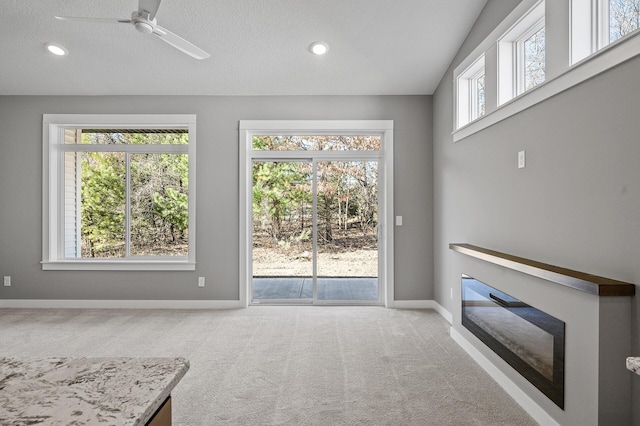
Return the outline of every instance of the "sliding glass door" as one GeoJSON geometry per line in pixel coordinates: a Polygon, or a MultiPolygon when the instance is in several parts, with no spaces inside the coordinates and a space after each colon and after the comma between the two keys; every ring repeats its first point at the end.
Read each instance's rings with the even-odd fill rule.
{"type": "Polygon", "coordinates": [[[240,299],[248,304],[362,304],[391,306],[393,299],[393,223],[390,219],[393,215],[393,122],[388,120],[334,121],[259,121],[240,121],[240,253],[240,299]]]}
{"type": "Polygon", "coordinates": [[[377,303],[380,295],[378,276],[379,264],[378,239],[378,162],[370,160],[319,160],[313,157],[306,160],[253,160],[252,165],[252,303],[377,303]]]}

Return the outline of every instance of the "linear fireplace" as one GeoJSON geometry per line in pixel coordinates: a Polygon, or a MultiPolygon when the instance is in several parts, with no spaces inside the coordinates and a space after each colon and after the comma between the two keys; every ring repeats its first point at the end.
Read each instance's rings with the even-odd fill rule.
{"type": "Polygon", "coordinates": [[[472,333],[562,409],[564,409],[564,362],[565,326],[564,322],[518,300],[467,275],[462,275],[462,325],[472,333]]]}

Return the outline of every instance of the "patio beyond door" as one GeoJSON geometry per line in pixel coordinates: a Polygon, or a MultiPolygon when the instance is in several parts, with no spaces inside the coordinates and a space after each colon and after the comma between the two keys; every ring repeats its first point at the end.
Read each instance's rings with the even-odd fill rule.
{"type": "Polygon", "coordinates": [[[379,271],[378,216],[380,202],[378,192],[378,160],[356,159],[352,155],[328,160],[314,158],[285,160],[279,159],[253,159],[252,164],[252,290],[252,303],[321,303],[369,304],[380,303],[381,295],[378,277],[379,271]]]}

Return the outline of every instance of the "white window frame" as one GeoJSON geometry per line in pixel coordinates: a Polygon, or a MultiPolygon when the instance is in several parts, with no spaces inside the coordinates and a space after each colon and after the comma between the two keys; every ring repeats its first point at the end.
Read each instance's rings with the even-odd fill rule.
{"type": "Polygon", "coordinates": [[[532,35],[545,26],[545,0],[539,0],[536,4],[527,11],[498,41],[498,107],[525,93],[524,80],[524,52],[523,43],[532,35]]]}
{"type": "MultiPolygon", "coordinates": [[[[545,27],[545,20],[544,17],[531,27],[514,43],[514,47],[516,50],[516,63],[515,65],[517,70],[516,75],[516,97],[524,93],[524,92],[533,88],[526,89],[526,69],[525,44],[527,40],[545,27]]],[[[543,84],[539,83],[536,85],[543,84]]]]}
{"type": "MultiPolygon", "coordinates": [[[[485,74],[485,55],[483,54],[474,61],[456,78],[456,91],[457,107],[456,111],[457,123],[457,127],[460,128],[481,117],[477,107],[477,82],[479,77],[485,74]]],[[[486,83],[485,85],[485,94],[486,92],[486,83]]]]}
{"type": "MultiPolygon", "coordinates": [[[[571,33],[571,64],[575,64],[612,44],[610,41],[610,25],[609,18],[610,0],[570,0],[571,33]]],[[[638,29],[612,42],[615,44],[637,33],[638,29]]]]}
{"type": "MultiPolygon", "coordinates": [[[[195,184],[196,150],[196,116],[191,114],[171,115],[140,115],[70,114],[43,114],[43,231],[42,270],[161,270],[168,271],[195,270],[196,204],[195,184]],[[64,131],[70,128],[91,128],[95,129],[124,128],[143,129],[147,128],[188,129],[189,141],[186,149],[189,157],[189,232],[188,255],[183,257],[160,256],[156,257],[134,257],[127,259],[85,259],[65,258],[64,247],[64,153],[71,150],[78,151],[78,146],[65,148],[64,131]]],[[[157,146],[145,146],[145,152],[156,150],[163,153],[177,149],[183,151],[185,147],[177,148],[159,145],[157,146]]],[[[104,151],[103,147],[88,146],[81,149],[89,151],[94,150],[104,151]]]]}
{"type": "MultiPolygon", "coordinates": [[[[239,183],[240,187],[239,208],[240,219],[239,234],[239,253],[240,267],[239,293],[241,302],[245,308],[251,304],[250,283],[252,278],[250,249],[252,232],[252,219],[250,215],[252,200],[252,160],[262,158],[271,158],[275,153],[264,151],[254,151],[252,145],[252,135],[279,134],[329,135],[333,134],[377,135],[381,137],[381,151],[340,152],[341,156],[347,157],[353,155],[361,159],[368,157],[379,162],[379,197],[383,198],[385,209],[378,212],[379,239],[380,245],[380,266],[379,275],[382,291],[382,301],[386,307],[393,307],[395,299],[394,292],[394,254],[393,151],[393,120],[240,120],[239,125],[239,183]]],[[[278,156],[285,160],[299,160],[305,156],[305,151],[278,151],[278,156]]],[[[331,160],[332,152],[316,151],[308,154],[320,159],[324,156],[331,160]]]]}

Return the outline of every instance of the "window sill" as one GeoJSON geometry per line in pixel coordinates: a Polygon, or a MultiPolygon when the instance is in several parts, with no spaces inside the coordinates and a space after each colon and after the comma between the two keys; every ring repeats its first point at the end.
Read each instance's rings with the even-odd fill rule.
{"type": "Polygon", "coordinates": [[[60,270],[103,271],[195,271],[196,262],[180,261],[168,261],[164,260],[160,261],[114,261],[107,260],[103,261],[42,261],[42,270],[60,270]]]}
{"type": "Polygon", "coordinates": [[[640,33],[639,33],[604,48],[567,69],[564,73],[526,92],[497,108],[497,109],[453,132],[453,141],[457,142],[535,105],[606,71],[635,57],[640,55],[640,33]]]}

